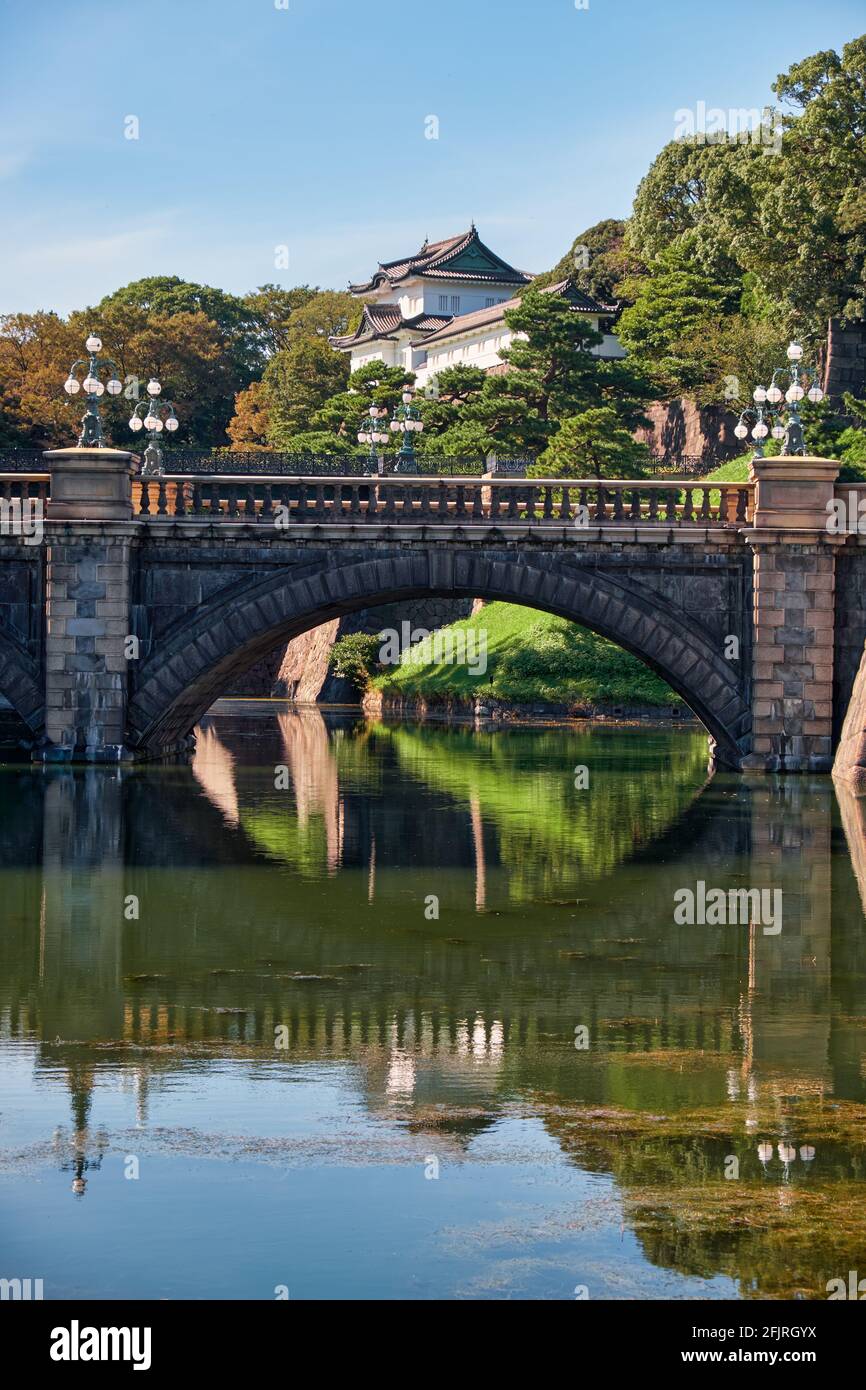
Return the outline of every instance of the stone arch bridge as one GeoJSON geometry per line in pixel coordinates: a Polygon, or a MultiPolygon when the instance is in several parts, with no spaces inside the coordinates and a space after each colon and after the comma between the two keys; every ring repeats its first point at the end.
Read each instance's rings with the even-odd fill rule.
{"type": "Polygon", "coordinates": [[[858,491],[836,485],[836,463],[804,458],[758,460],[750,484],[492,478],[137,478],[133,456],[116,450],[70,449],[46,453],[44,474],[0,474],[0,693],[10,705],[21,744],[44,761],[125,761],[185,751],[195,723],[237,675],[279,644],[331,618],[362,608],[431,594],[508,600],[565,616],[621,644],[665,679],[706,726],[718,762],[741,770],[827,771],[866,779],[866,676],[859,678],[866,631],[866,550],[856,525],[858,491]],[[852,527],[828,529],[835,488],[855,509],[852,527]],[[26,520],[40,515],[39,537],[26,520]]]}

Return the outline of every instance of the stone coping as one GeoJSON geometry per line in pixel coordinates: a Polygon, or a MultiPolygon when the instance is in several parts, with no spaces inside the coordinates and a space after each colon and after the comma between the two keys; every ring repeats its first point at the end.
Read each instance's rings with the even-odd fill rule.
{"type": "Polygon", "coordinates": [[[139,517],[131,525],[132,531],[141,530],[154,534],[190,537],[208,535],[215,539],[233,537],[285,540],[307,538],[367,540],[384,538],[422,541],[426,543],[437,540],[466,542],[498,538],[570,542],[574,545],[599,542],[624,544],[689,545],[708,543],[735,545],[740,543],[741,530],[734,527],[704,527],[686,523],[681,526],[670,526],[666,523],[633,527],[608,525],[580,528],[551,524],[530,525],[518,523],[510,525],[504,523],[430,524],[391,522],[362,523],[292,522],[287,528],[243,519],[211,521],[173,517],[139,517]]]}

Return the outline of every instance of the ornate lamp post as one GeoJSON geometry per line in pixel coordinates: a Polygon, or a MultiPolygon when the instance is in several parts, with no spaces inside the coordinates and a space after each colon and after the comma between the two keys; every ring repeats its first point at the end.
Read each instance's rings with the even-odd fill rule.
{"type": "Polygon", "coordinates": [[[113,360],[99,357],[102,347],[102,339],[91,333],[84,343],[89,355],[87,359],[79,359],[70,366],[68,377],[63,388],[70,397],[76,396],[83,386],[87,400],[87,407],[82,419],[78,447],[103,447],[102,426],[98,401],[107,388],[109,395],[118,396],[122,390],[122,383],[117,374],[117,367],[113,360]],[[105,384],[101,379],[101,371],[109,366],[114,371],[105,384]],[[79,381],[76,375],[77,368],[88,368],[83,381],[79,381]]]}
{"type": "Polygon", "coordinates": [[[787,350],[788,366],[775,369],[769,388],[758,386],[753,393],[753,398],[758,406],[768,403],[773,408],[780,407],[783,400],[787,403],[787,427],[778,426],[779,434],[773,428],[773,436],[784,440],[782,452],[786,455],[805,455],[805,445],[800,414],[800,404],[804,398],[817,405],[823,398],[824,393],[818,382],[818,368],[802,366],[803,348],[798,342],[791,342],[787,350]],[[791,381],[788,388],[783,392],[776,380],[787,372],[791,381]]]}
{"type": "Polygon", "coordinates": [[[397,458],[395,472],[400,473],[414,473],[416,469],[416,459],[414,445],[414,433],[423,431],[423,423],[419,409],[413,403],[414,392],[407,386],[402,392],[402,405],[396,408],[390,424],[391,431],[395,433],[402,432],[402,442],[397,458]]]}
{"type": "Polygon", "coordinates": [[[179,424],[172,401],[158,399],[162,390],[161,382],[152,377],[146,388],[149,399],[138,402],[129,421],[129,427],[134,432],[138,432],[143,428],[148,431],[148,443],[144,452],[142,468],[142,476],[162,475],[162,451],[159,441],[159,436],[164,429],[173,433],[179,424]],[[147,414],[143,417],[138,412],[144,408],[147,414]]]}
{"type": "MultiPolygon", "coordinates": [[[[735,435],[738,439],[745,440],[750,433],[746,420],[754,420],[755,424],[750,432],[755,442],[754,458],[764,458],[764,440],[771,434],[774,439],[785,439],[785,430],[779,421],[779,414],[771,407],[766,406],[763,401],[758,402],[758,393],[763,392],[763,388],[757,388],[754,395],[757,404],[753,407],[747,407],[742,411],[734,431],[735,435]],[[767,420],[773,421],[772,427],[768,426],[767,420]]],[[[764,391],[764,401],[767,396],[764,391]]]]}
{"type": "MultiPolygon", "coordinates": [[[[368,465],[368,473],[377,475],[379,471],[379,458],[376,446],[386,444],[389,437],[381,420],[387,415],[387,410],[371,403],[368,412],[369,419],[363,422],[357,436],[359,442],[369,444],[368,465]]],[[[374,389],[377,385],[377,381],[368,383],[374,389]]]]}

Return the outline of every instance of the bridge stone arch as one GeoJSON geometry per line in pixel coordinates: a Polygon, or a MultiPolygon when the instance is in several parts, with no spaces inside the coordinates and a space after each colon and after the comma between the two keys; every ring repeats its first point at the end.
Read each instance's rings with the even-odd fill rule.
{"type": "Polygon", "coordinates": [[[0,694],[8,701],[24,732],[32,737],[35,742],[44,729],[45,719],[45,698],[43,686],[43,675],[37,663],[22,644],[0,626],[0,694]]]}
{"type": "Polygon", "coordinates": [[[150,756],[179,746],[229,682],[277,645],[340,615],[385,603],[431,595],[502,600],[560,615],[614,641],[663,678],[700,719],[713,739],[719,761],[737,768],[748,749],[751,721],[747,692],[716,643],[689,612],[624,572],[616,577],[563,555],[507,548],[497,549],[437,544],[351,550],[346,547],[302,551],[298,560],[221,592],[172,626],[155,641],[135,677],[128,708],[128,734],[131,747],[150,756]]]}

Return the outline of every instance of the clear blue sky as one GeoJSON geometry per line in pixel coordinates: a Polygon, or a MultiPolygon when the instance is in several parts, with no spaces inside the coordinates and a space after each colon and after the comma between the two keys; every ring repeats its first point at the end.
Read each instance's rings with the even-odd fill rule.
{"type": "Polygon", "coordinates": [[[401,0],[289,0],[285,10],[270,0],[0,1],[0,312],[51,307],[65,313],[145,274],[174,274],[241,292],[268,281],[341,287],[370,273],[376,263],[463,229],[474,218],[484,239],[513,263],[536,272],[556,262],[578,232],[604,216],[627,215],[638,180],[674,131],[674,111],[701,101],[728,109],[764,105],[777,72],[816,50],[840,47],[866,29],[862,0],[724,0],[590,0],[586,11],[570,0],[449,0],[421,6],[401,0]],[[274,269],[274,247],[289,246],[289,270],[274,269]],[[138,141],[123,138],[128,115],[141,123],[138,141]],[[439,119],[439,140],[425,139],[425,117],[439,119]]]}

